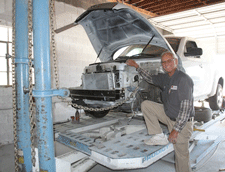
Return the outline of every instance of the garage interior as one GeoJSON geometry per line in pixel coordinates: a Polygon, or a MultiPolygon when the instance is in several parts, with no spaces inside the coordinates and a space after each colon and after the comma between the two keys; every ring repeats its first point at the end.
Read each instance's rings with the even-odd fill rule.
{"type": "MultiPolygon", "coordinates": [[[[163,35],[167,35],[186,36],[196,38],[200,43],[201,47],[205,50],[204,53],[214,57],[212,62],[217,64],[225,78],[225,71],[223,65],[225,61],[225,2],[221,0],[190,0],[186,1],[176,0],[165,1],[161,0],[122,0],[124,1],[110,0],[58,0],[52,1],[54,5],[54,29],[59,32],[55,34],[57,63],[51,57],[51,83],[53,89],[60,88],[67,88],[81,85],[81,75],[85,67],[94,62],[99,62],[97,55],[81,25],[71,26],[79,15],[93,5],[108,2],[120,2],[132,8],[148,19],[157,29],[163,35]],[[55,63],[57,64],[57,72],[52,65],[55,63]],[[58,75],[58,79],[54,76],[55,71],[58,75]],[[61,29],[66,26],[69,26],[64,30],[61,29]]],[[[0,57],[2,62],[0,72],[1,76],[0,91],[0,172],[7,171],[11,172],[15,170],[14,155],[13,117],[12,74],[11,60],[13,39],[12,38],[12,0],[0,0],[0,57]]],[[[199,163],[194,166],[193,171],[205,172],[208,171],[225,171],[225,164],[224,160],[225,156],[225,134],[224,111],[216,111],[212,113],[217,121],[208,128],[203,132],[199,131],[198,139],[204,138],[193,150],[192,158],[194,164],[198,151],[210,151],[202,159],[199,163]],[[216,140],[214,136],[218,136],[220,142],[207,149],[208,144],[212,144],[216,140]],[[204,140],[208,140],[207,144],[204,140]]],[[[52,97],[52,121],[54,124],[54,132],[61,131],[60,125],[66,122],[74,126],[78,125],[72,122],[71,116],[75,116],[76,110],[66,103],[64,99],[60,99],[56,97],[52,97]]],[[[175,172],[173,158],[173,153],[169,153],[166,157],[160,159],[146,168],[127,170],[120,171],[162,171],[175,172]]],[[[91,172],[104,171],[119,171],[111,169],[92,160],[83,153],[75,152],[73,156],[77,155],[85,157],[79,161],[84,164],[87,163],[90,168],[86,170],[91,172]]],[[[60,143],[55,141],[55,157],[61,157],[65,154],[75,150],[60,143]]],[[[116,116],[116,120],[122,117],[127,117],[127,114],[122,113],[118,115],[118,113],[113,112],[102,121],[103,122],[112,120],[112,116],[116,116]]],[[[80,109],[80,120],[89,121],[84,112],[80,109]]],[[[81,166],[75,168],[76,164],[72,164],[74,171],[84,171],[85,167],[81,166]]],[[[208,107],[207,101],[203,104],[208,107]]],[[[196,105],[201,106],[202,102],[196,105]]]]}

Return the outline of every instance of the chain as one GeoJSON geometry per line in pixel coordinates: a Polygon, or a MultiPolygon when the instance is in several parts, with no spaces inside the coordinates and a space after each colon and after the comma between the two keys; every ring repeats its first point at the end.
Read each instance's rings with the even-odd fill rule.
{"type": "MultiPolygon", "coordinates": [[[[57,64],[56,49],[55,37],[54,24],[54,0],[50,0],[50,22],[51,38],[51,42],[52,54],[53,62],[54,74],[56,89],[59,89],[59,83],[58,68],[57,64]]],[[[58,97],[59,99],[59,96],[58,97]]]]}
{"type": "Polygon", "coordinates": [[[109,106],[110,107],[100,108],[91,108],[84,106],[80,105],[70,102],[68,102],[68,104],[77,109],[81,109],[89,111],[102,111],[111,110],[119,106],[120,106],[126,102],[130,100],[130,98],[131,98],[136,95],[137,92],[139,88],[139,86],[137,86],[133,92],[132,92],[130,96],[126,98],[126,99],[119,102],[116,102],[115,105],[109,106]]]}
{"type": "MultiPolygon", "coordinates": [[[[54,76],[56,89],[59,89],[59,77],[58,72],[57,57],[56,50],[55,33],[54,29],[55,27],[55,23],[54,25],[55,17],[55,11],[54,0],[50,0],[50,20],[51,40],[52,56],[53,60],[54,76]]],[[[59,96],[56,97],[60,99],[63,101],[65,101],[65,98],[63,98],[59,96]]]]}
{"type": "Polygon", "coordinates": [[[16,100],[16,84],[15,67],[15,0],[13,0],[12,3],[12,93],[13,111],[13,126],[14,144],[14,149],[15,171],[17,172],[19,171],[18,156],[17,138],[17,118],[16,107],[17,109],[16,100]]]}
{"type": "Polygon", "coordinates": [[[30,135],[31,143],[31,149],[32,163],[34,167],[35,165],[36,160],[35,156],[36,152],[35,154],[34,135],[34,125],[35,127],[34,115],[34,113],[35,115],[33,106],[34,104],[33,100],[33,96],[32,91],[33,91],[32,74],[32,0],[28,0],[28,55],[29,63],[28,61],[29,71],[29,104],[30,122],[30,131],[31,137],[30,135]]]}

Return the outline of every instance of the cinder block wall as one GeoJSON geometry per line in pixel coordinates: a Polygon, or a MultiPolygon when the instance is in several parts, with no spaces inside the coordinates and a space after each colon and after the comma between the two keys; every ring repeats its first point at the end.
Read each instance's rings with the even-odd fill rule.
{"type": "MultiPolygon", "coordinates": [[[[82,26],[79,25],[62,32],[55,35],[56,41],[56,49],[58,61],[58,65],[59,83],[60,87],[65,88],[80,86],[81,84],[81,76],[83,72],[85,66],[95,62],[97,55],[92,46],[82,26]]],[[[56,12],[56,22],[55,24],[57,29],[74,22],[79,15],[85,11],[84,9],[72,6],[62,2],[56,2],[55,10],[56,12]]],[[[53,102],[53,114],[54,122],[64,121],[68,119],[75,114],[75,109],[65,103],[61,102],[62,101],[54,97],[53,102]]],[[[53,88],[55,83],[54,80],[54,74],[52,76],[53,88]]]]}
{"type": "Polygon", "coordinates": [[[10,87],[0,87],[0,146],[5,144],[12,143],[13,141],[13,122],[12,105],[12,88],[10,87]]]}
{"type": "MultiPolygon", "coordinates": [[[[60,87],[70,87],[79,86],[81,83],[81,75],[83,71],[84,67],[90,63],[94,63],[97,56],[82,26],[79,25],[72,28],[62,32],[55,35],[56,39],[56,50],[58,58],[59,76],[60,87]]],[[[56,2],[56,28],[60,28],[68,24],[73,23],[80,14],[84,12],[84,9],[75,7],[61,2],[56,2]]]]}

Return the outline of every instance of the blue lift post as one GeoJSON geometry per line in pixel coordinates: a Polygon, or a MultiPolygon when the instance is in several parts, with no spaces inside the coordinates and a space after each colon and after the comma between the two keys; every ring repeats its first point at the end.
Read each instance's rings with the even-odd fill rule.
{"type": "Polygon", "coordinates": [[[39,166],[39,171],[55,172],[56,170],[55,161],[53,131],[52,108],[52,97],[51,82],[50,49],[49,14],[49,0],[33,0],[33,38],[34,62],[35,84],[35,90],[33,91],[35,99],[36,107],[37,129],[38,144],[39,166]]]}
{"type": "Polygon", "coordinates": [[[17,101],[17,129],[18,145],[19,163],[22,167],[22,171],[30,172],[32,171],[31,152],[30,130],[29,107],[29,94],[24,92],[24,88],[29,88],[29,77],[28,73],[29,69],[28,64],[28,0],[15,0],[15,32],[16,30],[15,37],[15,59],[16,67],[15,65],[16,75],[16,79],[17,101]]]}

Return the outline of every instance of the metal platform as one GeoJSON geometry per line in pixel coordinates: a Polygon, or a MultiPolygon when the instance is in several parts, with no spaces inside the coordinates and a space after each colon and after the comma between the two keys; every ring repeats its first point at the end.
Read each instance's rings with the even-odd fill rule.
{"type": "MultiPolygon", "coordinates": [[[[54,126],[57,134],[57,141],[67,146],[83,153],[89,156],[89,158],[100,164],[101,164],[113,170],[126,169],[131,169],[144,168],[149,166],[158,160],[162,158],[170,153],[174,150],[171,143],[165,146],[149,146],[145,145],[143,141],[151,137],[147,133],[146,127],[143,119],[135,119],[130,120],[125,114],[121,113],[122,114],[115,113],[100,119],[93,119],[91,118],[81,119],[80,123],[75,124],[70,122],[54,126]]],[[[204,129],[225,117],[224,114],[198,128],[204,129]]],[[[196,130],[193,134],[192,141],[194,141],[199,132],[196,130]]],[[[165,134],[168,134],[167,126],[161,125],[165,134]]],[[[190,153],[193,148],[195,144],[190,145],[190,153]]],[[[215,141],[214,147],[219,141],[215,141]]]]}
{"type": "Polygon", "coordinates": [[[147,135],[147,130],[143,130],[138,132],[124,136],[121,138],[114,139],[109,141],[103,142],[102,143],[91,138],[85,137],[79,134],[68,133],[66,134],[59,134],[57,141],[62,143],[70,147],[80,151],[89,155],[90,155],[90,158],[99,163],[108,167],[112,169],[126,169],[139,168],[143,168],[148,166],[169,153],[174,150],[172,144],[169,144],[165,146],[153,146],[149,147],[143,143],[143,139],[144,140],[151,137],[147,135]]]}
{"type": "MultiPolygon", "coordinates": [[[[169,153],[173,151],[173,147],[171,143],[165,146],[150,146],[145,145],[143,141],[151,137],[147,133],[146,127],[143,119],[133,119],[131,120],[122,114],[118,115],[112,114],[103,118],[95,120],[91,119],[82,119],[79,124],[72,124],[71,122],[62,124],[61,123],[61,127],[55,126],[55,131],[62,131],[58,134],[57,141],[77,150],[89,155],[91,159],[112,169],[126,169],[143,168],[148,166],[169,153]],[[102,134],[100,138],[97,133],[101,132],[103,128],[106,132],[102,134]],[[95,133],[95,138],[92,138],[93,134],[91,133],[95,133]],[[86,136],[89,135],[90,137],[86,136]]],[[[163,130],[165,134],[168,134],[168,131],[166,127],[162,125],[163,130]]]]}

